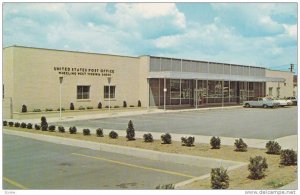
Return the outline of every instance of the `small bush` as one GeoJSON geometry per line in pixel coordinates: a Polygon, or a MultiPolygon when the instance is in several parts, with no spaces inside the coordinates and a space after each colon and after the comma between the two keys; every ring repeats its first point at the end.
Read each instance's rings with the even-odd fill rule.
{"type": "Polygon", "coordinates": [[[281,147],[278,143],[278,142],[273,141],[269,141],[266,145],[267,153],[270,154],[274,154],[279,155],[281,150],[281,147]]]}
{"type": "Polygon", "coordinates": [[[138,107],[141,107],[141,102],[142,101],[138,100],[138,107]]]}
{"type": "Polygon", "coordinates": [[[80,110],[85,110],[85,107],[81,106],[77,109],[80,110]]]}
{"type": "Polygon", "coordinates": [[[123,107],[126,108],[127,106],[127,102],[125,101],[123,101],[123,107]]]}
{"type": "Polygon", "coordinates": [[[73,103],[70,103],[70,110],[74,110],[74,108],[75,108],[73,103]]]}
{"type": "Polygon", "coordinates": [[[221,141],[219,137],[215,137],[213,136],[210,141],[211,148],[214,149],[220,149],[221,141]]]}
{"type": "Polygon", "coordinates": [[[249,178],[251,179],[255,179],[255,180],[263,178],[265,176],[264,173],[265,171],[268,167],[266,160],[267,159],[260,156],[257,156],[253,158],[250,158],[250,164],[248,165],[248,169],[250,172],[249,178]]]}
{"type": "Polygon", "coordinates": [[[51,108],[46,108],[45,110],[46,112],[51,111],[53,111],[53,109],[51,108]]]}
{"type": "Polygon", "coordinates": [[[147,133],[149,134],[144,134],[143,136],[144,142],[153,142],[153,137],[151,133],[147,133]]]}
{"type": "Polygon", "coordinates": [[[35,130],[40,130],[41,128],[41,126],[37,124],[35,124],[35,130]]]}
{"type": "MultiPolygon", "coordinates": [[[[109,108],[108,104],[107,106],[106,104],[105,108],[109,108]]],[[[111,105],[110,108],[112,108],[111,105]]]]}
{"type": "Polygon", "coordinates": [[[21,109],[22,113],[28,112],[27,111],[27,106],[26,105],[22,105],[22,111],[21,109]]]}
{"type": "Polygon", "coordinates": [[[59,132],[64,133],[65,132],[65,128],[63,126],[59,126],[58,129],[59,132]]]}
{"type": "Polygon", "coordinates": [[[173,184],[161,184],[157,186],[156,185],[156,189],[175,189],[175,185],[173,184]]]}
{"type": "Polygon", "coordinates": [[[49,127],[49,131],[52,132],[54,132],[56,128],[55,125],[50,125],[49,127]]]}
{"type": "Polygon", "coordinates": [[[134,107],[134,105],[130,105],[130,107],[134,107]]]}
{"type": "Polygon", "coordinates": [[[171,139],[171,135],[168,133],[161,135],[161,139],[164,145],[165,144],[171,144],[172,140],[171,139]]]}
{"type": "Polygon", "coordinates": [[[42,131],[47,131],[48,125],[47,120],[46,122],[46,117],[42,116],[41,119],[41,127],[42,131]]]}
{"type": "Polygon", "coordinates": [[[194,146],[194,144],[195,138],[190,136],[191,137],[185,138],[187,137],[181,137],[182,145],[185,146],[189,147],[194,146]]]}
{"type": "Polygon", "coordinates": [[[15,122],[14,125],[16,127],[20,127],[20,123],[19,122],[15,122]]]}
{"type": "Polygon", "coordinates": [[[27,129],[32,129],[32,124],[30,123],[27,124],[27,129]]]}
{"type": "Polygon", "coordinates": [[[69,128],[69,133],[72,134],[76,134],[77,130],[78,129],[74,126],[69,128]]]}
{"type": "Polygon", "coordinates": [[[96,136],[99,137],[104,137],[103,130],[104,129],[99,128],[97,129],[96,130],[96,136]]]}
{"type": "Polygon", "coordinates": [[[87,106],[87,109],[93,109],[93,106],[87,106]]]}
{"type": "Polygon", "coordinates": [[[119,106],[117,105],[115,106],[113,107],[115,108],[119,108],[119,106]]]}
{"type": "Polygon", "coordinates": [[[236,139],[234,144],[236,149],[234,150],[237,151],[242,152],[246,152],[247,150],[247,144],[245,143],[244,142],[241,138],[240,139],[236,139]]]}
{"type": "Polygon", "coordinates": [[[91,135],[90,133],[90,129],[83,129],[83,134],[84,136],[91,135]]]}
{"type": "Polygon", "coordinates": [[[98,109],[102,109],[102,103],[100,101],[98,104],[98,109]]]}
{"type": "Polygon", "coordinates": [[[21,128],[26,128],[27,124],[26,126],[26,123],[22,122],[20,125],[21,128]]]}
{"type": "Polygon", "coordinates": [[[118,138],[118,134],[114,131],[112,131],[109,133],[109,137],[113,139],[117,139],[118,138]]]}
{"type": "Polygon", "coordinates": [[[286,150],[282,150],[280,154],[280,160],[281,158],[280,164],[287,166],[292,165],[297,165],[297,154],[294,150],[288,149],[284,149],[286,150]]]}
{"type": "Polygon", "coordinates": [[[41,112],[41,109],[33,109],[32,113],[33,112],[41,112]]]}
{"type": "Polygon", "coordinates": [[[7,126],[8,122],[7,121],[3,121],[3,126],[7,126]]]}
{"type": "Polygon", "coordinates": [[[130,120],[128,124],[128,127],[126,131],[126,138],[129,140],[135,140],[135,129],[134,129],[132,121],[130,120]]]}
{"type": "Polygon", "coordinates": [[[220,168],[213,168],[211,171],[211,188],[214,189],[227,189],[229,186],[229,177],[227,173],[227,170],[222,167],[220,168]]]}
{"type": "MultiPolygon", "coordinates": [[[[65,111],[65,110],[62,106],[61,111],[65,111]]],[[[57,111],[60,111],[60,108],[57,108],[57,111]]]]}
{"type": "Polygon", "coordinates": [[[8,124],[11,128],[12,127],[14,126],[14,122],[8,122],[8,124]]]}

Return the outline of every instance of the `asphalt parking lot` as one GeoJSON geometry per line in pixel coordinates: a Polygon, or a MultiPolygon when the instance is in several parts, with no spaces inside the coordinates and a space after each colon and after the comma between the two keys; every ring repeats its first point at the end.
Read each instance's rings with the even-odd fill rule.
{"type": "Polygon", "coordinates": [[[209,173],[210,169],[206,167],[198,167],[178,164],[174,163],[157,161],[116,154],[69,146],[55,144],[12,135],[3,134],[3,190],[11,189],[15,190],[20,189],[152,189],[161,184],[166,184],[175,183],[187,180],[191,178],[209,173]]]}
{"type": "Polygon", "coordinates": [[[165,113],[145,114],[137,116],[131,116],[112,118],[96,119],[64,122],[58,123],[65,126],[74,126],[88,128],[98,128],[122,130],[127,128],[128,121],[132,119],[136,131],[146,131],[163,132],[189,134],[213,136],[236,137],[262,139],[274,139],[290,135],[294,135],[297,134],[297,106],[290,107],[286,107],[273,109],[253,108],[240,108],[226,109],[179,112],[165,113]]]}

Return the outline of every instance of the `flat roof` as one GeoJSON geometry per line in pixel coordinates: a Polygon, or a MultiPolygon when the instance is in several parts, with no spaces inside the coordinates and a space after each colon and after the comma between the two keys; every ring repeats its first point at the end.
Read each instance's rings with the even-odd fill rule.
{"type": "Polygon", "coordinates": [[[84,54],[99,55],[103,55],[114,56],[121,57],[136,58],[140,58],[138,57],[137,57],[122,55],[106,54],[102,53],[88,52],[76,51],[68,50],[56,49],[42,48],[36,47],[32,47],[16,45],[11,45],[13,46],[4,47],[3,49],[11,48],[15,47],[29,49],[37,49],[42,50],[57,51],[66,52],[79,53],[84,54]]]}

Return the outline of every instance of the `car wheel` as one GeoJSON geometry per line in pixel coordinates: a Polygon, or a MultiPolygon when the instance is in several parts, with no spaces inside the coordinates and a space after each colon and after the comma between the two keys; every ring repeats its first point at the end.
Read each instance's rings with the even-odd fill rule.
{"type": "Polygon", "coordinates": [[[268,107],[265,103],[263,106],[263,108],[267,108],[268,107]]]}
{"type": "Polygon", "coordinates": [[[251,107],[250,106],[250,104],[246,103],[245,106],[247,108],[251,107]]]}

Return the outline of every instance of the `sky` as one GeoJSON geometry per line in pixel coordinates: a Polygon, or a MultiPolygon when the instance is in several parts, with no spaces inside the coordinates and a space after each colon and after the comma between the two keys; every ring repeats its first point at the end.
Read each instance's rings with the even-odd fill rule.
{"type": "Polygon", "coordinates": [[[89,52],[133,56],[148,55],[210,61],[237,64],[260,66],[280,70],[288,70],[291,63],[297,65],[297,3],[3,3],[3,47],[7,47],[12,45],[89,52]]]}

